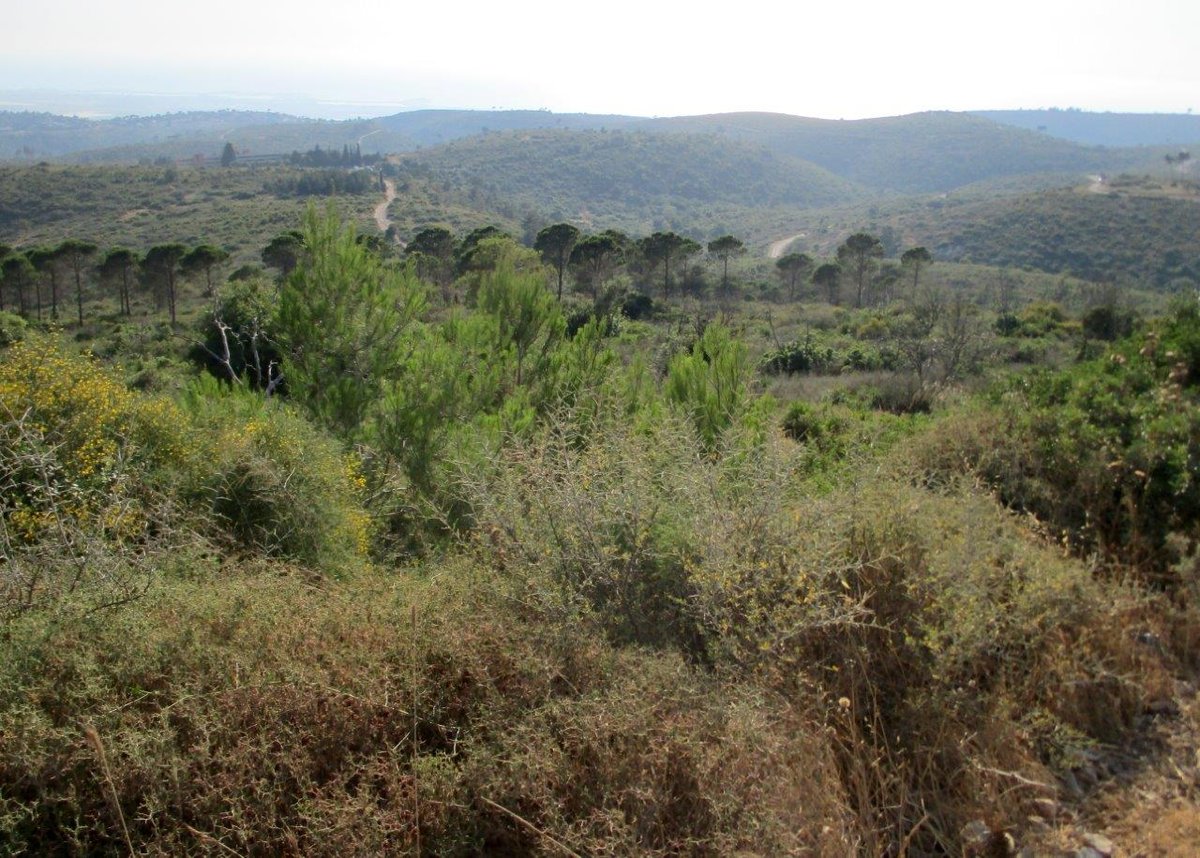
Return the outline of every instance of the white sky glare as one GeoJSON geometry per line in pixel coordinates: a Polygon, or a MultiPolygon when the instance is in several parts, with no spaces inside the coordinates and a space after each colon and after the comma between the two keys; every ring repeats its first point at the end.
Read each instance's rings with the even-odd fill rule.
{"type": "Polygon", "coordinates": [[[39,3],[5,4],[5,50],[0,60],[0,90],[121,90],[181,95],[218,92],[243,95],[308,94],[320,101],[363,104],[363,115],[387,113],[396,105],[455,108],[546,108],[561,112],[673,115],[756,109],[836,119],[926,111],[1053,106],[1133,112],[1182,112],[1200,105],[1200,3],[1184,0],[1065,2],[1061,0],[1012,0],[1004,5],[942,0],[813,4],[748,0],[722,5],[620,0],[599,4],[536,0],[438,3],[367,0],[339,7],[326,0],[210,0],[182,3],[171,0],[45,0],[39,3]]]}

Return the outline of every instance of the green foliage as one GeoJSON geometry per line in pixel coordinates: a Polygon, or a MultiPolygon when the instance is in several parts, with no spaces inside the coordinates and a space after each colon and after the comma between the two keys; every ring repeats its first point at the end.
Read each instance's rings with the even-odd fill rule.
{"type": "Polygon", "coordinates": [[[759,148],[709,134],[697,135],[554,130],[477,136],[409,155],[405,163],[457,184],[477,185],[509,201],[530,201],[543,211],[578,211],[584,207],[606,211],[640,212],[653,204],[697,208],[719,202],[748,205],[785,204],[806,206],[844,202],[860,193],[854,185],[802,161],[778,157],[759,148]]]}
{"type": "Polygon", "coordinates": [[[871,275],[877,264],[877,260],[885,255],[884,247],[878,238],[869,234],[860,232],[850,236],[837,248],[837,260],[841,268],[851,277],[856,289],[855,307],[864,307],[865,290],[871,275]]]}
{"type": "Polygon", "coordinates": [[[273,391],[281,380],[282,356],[275,340],[277,328],[278,296],[274,285],[261,276],[231,281],[220,289],[213,309],[204,320],[202,332],[203,342],[192,350],[191,357],[219,379],[237,384],[246,383],[255,388],[273,391]]]}
{"type": "Polygon", "coordinates": [[[1192,376],[1200,323],[1190,304],[1136,338],[1121,343],[1111,354],[1064,371],[1031,372],[1008,383],[996,394],[997,418],[979,425],[979,436],[966,433],[927,449],[923,455],[932,470],[943,473],[966,464],[996,488],[1004,503],[1037,516],[1080,552],[1097,552],[1112,561],[1134,565],[1150,578],[1177,587],[1168,570],[1179,559],[1171,534],[1194,540],[1200,527],[1200,412],[1192,376]]]}
{"type": "Polygon", "coordinates": [[[810,339],[802,343],[798,341],[786,344],[764,355],[760,362],[761,371],[775,375],[814,372],[820,373],[835,370],[841,365],[832,348],[816,346],[810,339]]]}
{"type": "Polygon", "coordinates": [[[591,290],[594,300],[598,300],[605,284],[622,261],[626,252],[625,243],[619,235],[610,231],[594,235],[589,235],[577,242],[571,253],[570,262],[575,269],[577,279],[582,285],[591,290]]]}
{"type": "Polygon", "coordinates": [[[1165,193],[1096,193],[1058,188],[1035,193],[966,195],[927,205],[907,207],[888,220],[894,228],[923,242],[937,258],[951,261],[968,260],[985,264],[1067,274],[1092,281],[1144,286],[1166,291],[1175,283],[1200,283],[1200,263],[1195,262],[1200,248],[1200,225],[1194,215],[1195,199],[1177,198],[1165,193]]]}
{"type": "Polygon", "coordinates": [[[309,197],[314,196],[361,195],[375,192],[378,187],[378,182],[373,173],[366,171],[351,171],[335,169],[315,170],[303,170],[299,175],[291,176],[267,183],[265,187],[268,192],[281,196],[309,197]]]}
{"type": "Polygon", "coordinates": [[[305,239],[303,233],[296,231],[289,231],[276,236],[265,245],[261,252],[261,258],[264,264],[279,271],[280,277],[285,278],[291,274],[302,258],[305,250],[305,239]]]}
{"type": "MultiPolygon", "coordinates": [[[[121,245],[143,252],[152,245],[178,241],[190,246],[204,242],[228,250],[236,264],[257,260],[262,247],[283,229],[290,228],[304,216],[305,198],[290,196],[281,198],[263,191],[264,182],[299,175],[297,168],[265,166],[241,169],[174,168],[174,178],[165,184],[163,166],[84,166],[0,167],[0,240],[30,245],[57,243],[72,236],[87,236],[103,247],[121,245]]],[[[373,194],[347,196],[341,203],[367,223],[376,200],[373,194]]],[[[181,157],[189,157],[196,151],[190,149],[181,157]]]]}
{"type": "Polygon", "coordinates": [[[408,357],[371,412],[372,440],[382,452],[399,462],[412,485],[456,524],[466,515],[466,501],[456,487],[455,469],[491,452],[506,436],[527,434],[540,417],[560,407],[582,401],[604,384],[614,357],[604,344],[602,320],[589,321],[569,340],[565,338],[565,322],[560,308],[539,274],[522,274],[506,263],[482,276],[476,308],[440,324],[418,327],[410,339],[408,357]]]}
{"type": "Polygon", "coordinates": [[[542,254],[543,260],[554,267],[558,275],[558,299],[562,299],[564,273],[574,248],[580,237],[580,231],[571,224],[560,223],[546,227],[538,232],[534,245],[535,249],[542,254]]]}
{"type": "Polygon", "coordinates": [[[213,296],[213,269],[227,261],[230,253],[221,248],[206,244],[200,244],[189,251],[180,259],[180,268],[182,273],[193,276],[203,273],[205,280],[205,296],[213,296]]]}
{"type": "Polygon", "coordinates": [[[812,281],[816,287],[824,292],[830,304],[838,304],[840,295],[840,287],[842,271],[839,265],[832,263],[824,263],[813,272],[812,281]]]}
{"type": "Polygon", "coordinates": [[[1080,321],[1082,330],[1086,337],[1107,341],[1112,341],[1128,336],[1132,333],[1134,321],[1132,315],[1108,304],[1104,304],[1093,308],[1085,313],[1080,321]]]}
{"type": "Polygon", "coordinates": [[[790,404],[784,414],[781,424],[784,434],[795,441],[812,445],[822,449],[843,432],[844,420],[826,409],[822,409],[802,401],[797,401],[790,404]]]}
{"type": "Polygon", "coordinates": [[[369,549],[370,523],[359,496],[366,485],[355,459],[342,453],[337,443],[277,400],[263,400],[259,395],[240,389],[226,389],[206,377],[190,388],[185,401],[197,434],[203,438],[207,456],[203,471],[188,490],[207,506],[216,520],[216,535],[230,538],[238,547],[298,563],[324,572],[345,572],[369,549]]]}
{"type": "MultiPolygon", "coordinates": [[[[484,276],[478,292],[477,308],[495,320],[498,347],[513,350],[516,362],[514,384],[520,387],[526,374],[525,363],[531,355],[537,360],[544,360],[564,334],[565,324],[559,306],[538,276],[522,276],[506,264],[484,276]]],[[[533,366],[527,372],[538,375],[541,366],[533,366]]]]}
{"type": "Polygon", "coordinates": [[[708,254],[722,262],[722,288],[727,290],[729,281],[728,271],[729,261],[746,253],[746,247],[743,241],[731,235],[726,235],[710,241],[707,245],[708,254]]]}
{"type": "Polygon", "coordinates": [[[350,438],[359,431],[370,404],[377,400],[387,380],[394,377],[404,358],[406,329],[424,311],[424,292],[411,270],[386,267],[379,257],[357,242],[354,227],[345,225],[332,208],[323,215],[311,206],[305,218],[304,243],[307,253],[284,283],[279,298],[278,337],[284,352],[284,376],[290,392],[318,422],[350,438]]]}
{"type": "Polygon", "coordinates": [[[177,322],[177,305],[178,291],[177,284],[180,263],[187,252],[187,247],[177,242],[156,245],[148,250],[143,261],[142,271],[149,287],[159,295],[159,301],[166,301],[172,326],[177,322]]]}
{"type": "Polygon", "coordinates": [[[5,311],[0,311],[0,348],[7,347],[23,339],[26,333],[27,323],[21,316],[5,311]]]}
{"type": "Polygon", "coordinates": [[[651,270],[661,265],[663,269],[663,298],[670,298],[671,276],[671,265],[674,260],[677,271],[682,268],[688,258],[699,253],[702,249],[699,243],[691,239],[672,232],[656,232],[638,241],[637,245],[638,251],[651,270]]]}
{"type": "Polygon", "coordinates": [[[803,253],[789,253],[779,258],[776,262],[776,267],[781,277],[787,280],[789,289],[789,300],[795,300],[797,296],[797,288],[812,273],[815,263],[810,255],[803,253]]]}
{"type": "Polygon", "coordinates": [[[716,452],[727,430],[743,416],[748,402],[746,383],[749,366],[746,346],[722,326],[713,324],[707,327],[690,352],[677,355],[670,362],[664,384],[664,393],[668,400],[676,404],[694,425],[704,449],[710,453],[716,452]]]}
{"type": "Polygon", "coordinates": [[[56,608],[71,599],[85,611],[135,598],[149,583],[160,550],[169,550],[181,536],[177,501],[172,492],[176,474],[190,470],[195,450],[177,410],[163,400],[131,394],[94,361],[67,351],[52,336],[30,335],[6,349],[0,368],[0,551],[6,572],[0,585],[0,614],[6,615],[40,606],[56,608]]]}

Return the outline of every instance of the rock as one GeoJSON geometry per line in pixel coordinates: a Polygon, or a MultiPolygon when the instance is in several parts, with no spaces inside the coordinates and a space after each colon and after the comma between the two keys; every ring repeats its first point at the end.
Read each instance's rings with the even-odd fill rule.
{"type": "Polygon", "coordinates": [[[1115,847],[1112,841],[1102,835],[1093,833],[1086,833],[1082,839],[1085,847],[1093,850],[1104,858],[1110,858],[1115,851],[1115,847]]]}
{"type": "Polygon", "coordinates": [[[1084,847],[1077,850],[1073,853],[1073,858],[1106,858],[1103,854],[1089,847],[1084,847]]]}
{"type": "Polygon", "coordinates": [[[1061,780],[1063,785],[1074,798],[1078,799],[1084,797],[1084,791],[1075,775],[1070,771],[1066,771],[1061,776],[1061,780]]]}
{"type": "Polygon", "coordinates": [[[964,825],[960,832],[960,836],[964,844],[968,846],[979,846],[986,842],[991,835],[991,831],[988,825],[981,820],[975,820],[964,825]]]}
{"type": "Polygon", "coordinates": [[[1052,798],[1040,797],[1033,800],[1033,805],[1034,813],[1043,820],[1050,821],[1056,820],[1059,816],[1062,810],[1060,804],[1052,798]]]}

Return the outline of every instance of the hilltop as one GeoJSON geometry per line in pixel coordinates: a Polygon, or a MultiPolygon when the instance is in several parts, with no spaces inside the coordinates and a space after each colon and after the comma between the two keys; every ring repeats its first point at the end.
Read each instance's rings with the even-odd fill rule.
{"type": "Polygon", "coordinates": [[[1135,146],[1200,145],[1200,116],[1185,114],[1090,112],[1072,109],[1047,109],[1043,110],[998,110],[976,111],[974,115],[1007,125],[1039,132],[1049,136],[1087,145],[1124,147],[1135,146]]]}
{"type": "Polygon", "coordinates": [[[884,118],[847,121],[812,119],[771,113],[737,113],[655,120],[640,126],[647,129],[715,133],[754,143],[778,153],[808,160],[846,179],[882,192],[917,193],[939,192],[990,179],[1041,173],[1075,174],[1126,169],[1147,159],[1146,152],[1106,151],[1057,140],[964,113],[932,112],[884,118]]]}
{"type": "Polygon", "coordinates": [[[780,206],[807,208],[843,203],[865,197],[866,190],[811,163],[714,135],[677,134],[613,131],[526,131],[483,134],[405,156],[401,163],[405,169],[541,211],[553,218],[569,218],[628,228],[635,221],[663,222],[706,220],[713,215],[712,206],[721,205],[747,209],[780,206]]]}
{"type": "Polygon", "coordinates": [[[620,115],[558,114],[547,111],[495,111],[423,110],[370,119],[324,121],[279,114],[244,111],[195,112],[104,120],[88,120],[42,114],[0,113],[0,159],[31,160],[54,159],[91,162],[128,162],[159,159],[217,158],[227,141],[243,154],[281,154],[313,147],[359,146],[369,153],[401,153],[489,133],[546,130],[586,132],[617,130],[718,135],[781,155],[810,162],[847,180],[882,193],[921,193],[943,191],[990,179],[1046,172],[1075,176],[1093,172],[1114,172],[1143,166],[1162,154],[1141,148],[1115,150],[1081,145],[967,113],[934,112],[866,120],[836,121],[766,113],[735,113],[650,119],[620,115]]]}

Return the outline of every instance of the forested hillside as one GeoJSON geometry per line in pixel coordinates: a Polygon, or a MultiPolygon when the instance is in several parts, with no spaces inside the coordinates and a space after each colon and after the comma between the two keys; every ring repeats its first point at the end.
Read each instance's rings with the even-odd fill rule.
{"type": "Polygon", "coordinates": [[[754,113],[668,118],[651,121],[639,127],[647,129],[717,133],[812,162],[842,177],[875,190],[910,193],[945,191],[988,179],[1043,173],[1078,175],[1090,172],[1119,171],[1154,159],[1145,152],[1115,152],[1080,146],[963,113],[940,112],[851,121],[820,120],[776,114],[754,113]]]}
{"type": "Polygon", "coordinates": [[[374,119],[316,121],[275,114],[232,111],[93,121],[34,114],[0,114],[0,159],[35,160],[54,158],[88,162],[135,162],[140,160],[218,158],[226,141],[244,155],[284,154],[318,145],[326,148],[359,147],[366,153],[407,152],[493,132],[609,132],[618,130],[716,135],[778,155],[813,163],[851,183],[883,194],[937,192],[992,179],[1052,173],[1068,178],[1096,172],[1113,173],[1159,163],[1168,148],[1107,149],[1081,145],[971,114],[942,112],[852,121],[820,120],[781,114],[736,113],[651,119],[615,115],[557,114],[545,111],[442,111],[412,111],[374,119]]]}
{"type": "Polygon", "coordinates": [[[526,203],[551,216],[605,222],[632,217],[647,219],[654,217],[703,219],[704,207],[721,204],[746,208],[785,206],[808,209],[863,197],[863,189],[811,164],[713,135],[656,134],[616,131],[531,131],[485,134],[406,156],[401,163],[417,175],[426,174],[518,203],[526,203]]]}
{"type": "Polygon", "coordinates": [[[1115,147],[1146,146],[1200,146],[1200,117],[1188,114],[1103,113],[1074,110],[1038,110],[974,111],[975,115],[1008,125],[1035,131],[1054,137],[1087,145],[1115,147]]]}
{"type": "Polygon", "coordinates": [[[1068,273],[1094,281],[1133,284],[1162,289],[1190,289],[1200,282],[1200,188],[1191,184],[1176,185],[1174,190],[1153,181],[1118,178],[1084,187],[989,199],[934,200],[884,220],[908,242],[927,245],[940,258],[1068,273]]]}

